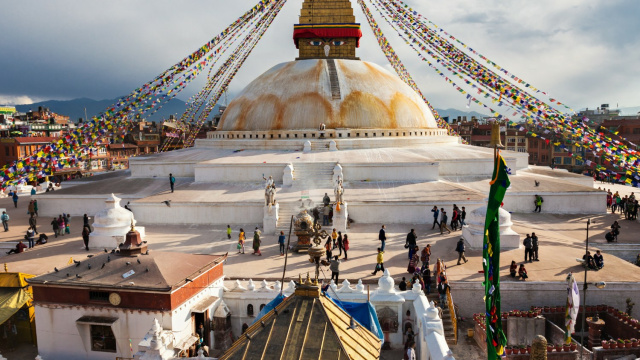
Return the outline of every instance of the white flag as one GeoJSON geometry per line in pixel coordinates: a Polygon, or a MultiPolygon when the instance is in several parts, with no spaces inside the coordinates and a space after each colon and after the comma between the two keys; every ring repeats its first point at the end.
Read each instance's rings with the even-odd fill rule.
{"type": "Polygon", "coordinates": [[[568,294],[566,307],[565,320],[566,331],[565,336],[565,343],[567,344],[571,343],[571,335],[575,330],[575,324],[577,317],[579,309],[580,297],[579,290],[575,279],[571,273],[567,277],[567,294],[568,294]]]}

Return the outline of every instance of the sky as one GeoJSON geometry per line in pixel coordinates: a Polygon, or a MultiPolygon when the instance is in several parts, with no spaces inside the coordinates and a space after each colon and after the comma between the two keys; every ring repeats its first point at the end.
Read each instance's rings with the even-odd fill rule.
{"type": "MultiPolygon", "coordinates": [[[[53,99],[61,100],[77,98],[110,99],[124,95],[151,79],[208,41],[255,4],[258,0],[195,0],[178,2],[167,0],[81,0],[0,0],[0,8],[4,15],[0,19],[0,104],[22,104],[53,99]]],[[[574,108],[594,108],[606,102],[613,107],[631,107],[640,105],[640,28],[640,0],[542,0],[532,1],[510,0],[405,0],[409,5],[426,17],[512,73],[574,108]]],[[[253,79],[276,64],[294,60],[297,54],[292,38],[292,25],[297,22],[302,0],[289,0],[230,86],[229,95],[233,97],[253,79]]],[[[378,22],[426,97],[437,108],[466,108],[466,100],[430,68],[377,17],[378,22]]],[[[357,22],[362,23],[363,37],[357,54],[361,59],[379,64],[393,72],[376,42],[357,3],[352,0],[357,22]]],[[[186,100],[200,89],[195,83],[178,96],[186,100]]],[[[470,110],[483,110],[473,103],[470,110]]]]}

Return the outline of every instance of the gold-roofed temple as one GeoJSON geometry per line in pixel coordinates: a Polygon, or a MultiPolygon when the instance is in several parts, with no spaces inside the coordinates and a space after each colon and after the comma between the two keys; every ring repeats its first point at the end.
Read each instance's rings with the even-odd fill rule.
{"type": "Polygon", "coordinates": [[[362,33],[360,29],[360,24],[355,22],[355,18],[350,0],[304,0],[299,19],[299,23],[294,25],[293,39],[296,46],[299,50],[299,59],[323,59],[328,58],[357,60],[356,52],[362,33]]]}

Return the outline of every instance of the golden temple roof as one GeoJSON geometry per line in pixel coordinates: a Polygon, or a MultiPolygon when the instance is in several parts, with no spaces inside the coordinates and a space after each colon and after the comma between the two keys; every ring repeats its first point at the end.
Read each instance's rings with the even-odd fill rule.
{"type": "Polygon", "coordinates": [[[220,358],[221,360],[260,359],[358,359],[380,359],[381,342],[377,336],[355,322],[353,327],[350,315],[338,306],[329,298],[323,295],[317,296],[299,296],[294,294],[286,299],[280,304],[251,326],[247,330],[220,358]]]}

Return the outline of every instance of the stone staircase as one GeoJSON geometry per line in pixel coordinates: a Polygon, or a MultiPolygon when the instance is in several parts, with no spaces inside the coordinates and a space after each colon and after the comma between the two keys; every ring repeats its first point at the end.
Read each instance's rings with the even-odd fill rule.
{"type": "Polygon", "coordinates": [[[340,100],[341,98],[340,84],[334,59],[327,59],[326,61],[328,69],[331,89],[332,97],[333,100],[340,100]]]}
{"type": "Polygon", "coordinates": [[[293,186],[302,190],[323,189],[333,189],[333,170],[336,164],[331,162],[319,162],[311,163],[299,162],[297,163],[293,163],[293,186]]]}
{"type": "MultiPolygon", "coordinates": [[[[455,340],[455,336],[452,322],[451,317],[451,313],[447,306],[443,307],[441,306],[443,310],[442,320],[444,329],[445,337],[447,344],[451,346],[456,344],[455,340]]],[[[431,293],[427,297],[429,302],[439,302],[439,296],[437,291],[436,281],[435,276],[432,281],[431,293]]]]}
{"type": "Polygon", "coordinates": [[[280,231],[284,231],[285,235],[288,236],[291,219],[292,215],[295,216],[300,212],[299,202],[280,202],[279,205],[278,220],[278,224],[276,228],[276,234],[279,235],[280,231]]]}

